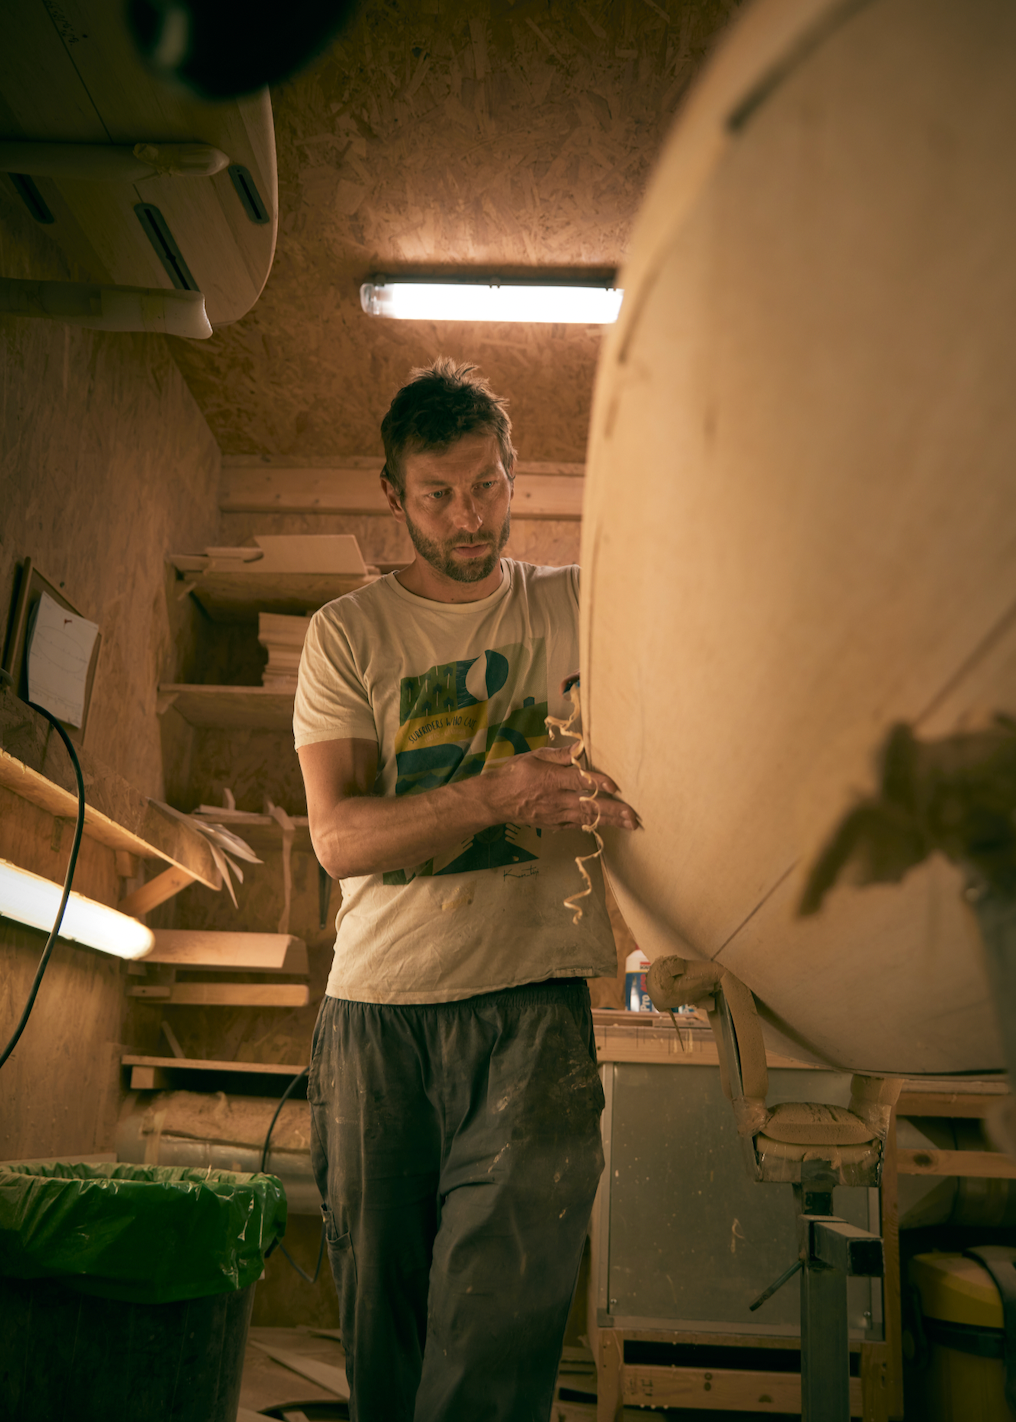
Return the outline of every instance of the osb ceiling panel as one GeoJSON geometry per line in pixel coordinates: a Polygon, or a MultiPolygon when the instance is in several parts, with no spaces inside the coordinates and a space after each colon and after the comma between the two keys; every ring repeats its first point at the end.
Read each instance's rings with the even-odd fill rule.
{"type": "Polygon", "coordinates": [[[411,368],[444,354],[478,363],[498,391],[508,396],[521,458],[582,461],[600,333],[598,327],[408,322],[368,318],[359,307],[359,285],[374,274],[466,272],[601,274],[621,265],[647,178],[681,97],[738,0],[366,0],[357,19],[321,61],[273,93],[280,183],[280,228],[274,268],[261,299],[245,319],[204,343],[172,342],[180,365],[224,454],[302,458],[379,452],[378,426],[392,395],[411,368]]]}

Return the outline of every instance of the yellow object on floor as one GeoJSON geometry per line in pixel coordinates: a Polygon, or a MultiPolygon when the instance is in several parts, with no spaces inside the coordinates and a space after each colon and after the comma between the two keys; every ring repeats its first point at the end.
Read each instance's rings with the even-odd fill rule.
{"type": "MultiPolygon", "coordinates": [[[[910,1280],[920,1298],[923,1328],[928,1347],[927,1361],[917,1374],[915,1415],[929,1422],[1012,1422],[1013,1414],[1006,1401],[1003,1353],[1003,1311],[997,1288],[988,1271],[976,1261],[951,1252],[916,1255],[910,1265],[910,1280]]],[[[1015,1249],[992,1250],[1008,1258],[1016,1258],[1015,1249]]]]}

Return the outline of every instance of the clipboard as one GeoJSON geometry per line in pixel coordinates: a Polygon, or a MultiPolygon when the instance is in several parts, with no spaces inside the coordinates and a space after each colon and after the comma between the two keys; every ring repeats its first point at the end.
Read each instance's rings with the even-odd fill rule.
{"type": "MultiPolygon", "coordinates": [[[[4,651],[3,668],[13,679],[16,696],[28,703],[27,648],[27,634],[32,612],[45,591],[57,604],[76,616],[84,616],[57,587],[40,572],[30,557],[24,557],[15,591],[4,651]]],[[[77,727],[61,722],[70,739],[78,745],[83,743],[101,643],[101,631],[96,637],[86,678],[81,727],[77,727]]]]}

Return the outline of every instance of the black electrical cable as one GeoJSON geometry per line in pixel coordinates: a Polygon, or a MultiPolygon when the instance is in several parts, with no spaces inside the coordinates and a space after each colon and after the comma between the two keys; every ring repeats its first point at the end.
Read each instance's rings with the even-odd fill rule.
{"type": "Polygon", "coordinates": [[[309,1066],[294,1077],[284,1092],[279,1102],[268,1128],[262,1152],[260,1166],[261,1173],[265,1172],[270,1149],[271,1136],[280,1114],[284,1105],[299,1085],[309,1074],[309,1066]]]}
{"type": "MultiPolygon", "coordinates": [[[[309,1068],[304,1068],[288,1085],[279,1102],[268,1128],[261,1156],[260,1169],[262,1173],[266,1172],[272,1134],[284,1105],[302,1081],[308,1077],[309,1068]]],[[[291,1256],[280,1239],[275,1240],[266,1253],[266,1259],[273,1252],[276,1245],[293,1268],[307,1283],[316,1284],[324,1256],[326,1239],[324,1225],[322,1225],[318,1256],[313,1276],[306,1273],[303,1269],[291,1256]]]]}
{"type": "MultiPolygon", "coordinates": [[[[6,1063],[22,1035],[32,1010],[48,963],[53,951],[69,897],[83,831],[85,806],[84,784],[79,760],[72,744],[63,727],[52,714],[40,705],[28,701],[29,706],[47,719],[62,739],[71,759],[77,784],[78,804],[75,830],[61,898],[56,918],[46,943],[21,1017],[0,1058],[0,1069],[6,1063]]],[[[0,676],[5,683],[13,686],[13,679],[5,671],[0,676]]]]}

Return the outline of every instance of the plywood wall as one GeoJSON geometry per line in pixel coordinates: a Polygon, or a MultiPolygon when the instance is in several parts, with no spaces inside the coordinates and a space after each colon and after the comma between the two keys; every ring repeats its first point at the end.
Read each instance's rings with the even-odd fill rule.
{"type": "MultiPolygon", "coordinates": [[[[99,757],[147,794],[161,794],[162,775],[155,701],[157,681],[176,660],[175,632],[186,645],[190,611],[167,599],[163,559],[171,549],[201,546],[215,534],[218,449],[161,336],[90,332],[58,323],[3,316],[0,324],[0,615],[7,616],[17,563],[27,554],[82,612],[101,626],[102,642],[86,744],[99,757]]],[[[0,194],[0,268],[6,277],[58,279],[71,275],[54,247],[31,220],[0,194]]]]}
{"type": "Polygon", "coordinates": [[[442,354],[478,363],[510,405],[521,458],[582,461],[600,328],[389,321],[368,317],[359,309],[358,286],[379,272],[603,275],[624,263],[631,226],[655,158],[690,80],[736,6],[735,0],[476,0],[364,1],[358,18],[317,66],[273,90],[280,182],[280,223],[276,262],[260,302],[245,319],[203,343],[173,342],[176,355],[225,454],[313,455],[377,453],[379,419],[410,369],[442,354]]]}
{"type": "MultiPolygon", "coordinates": [[[[155,705],[157,681],[185,664],[195,643],[196,613],[169,597],[163,559],[170,549],[203,545],[215,536],[218,449],[161,337],[94,333],[55,323],[0,316],[0,620],[5,626],[18,564],[28,554],[81,612],[100,624],[102,644],[85,741],[89,750],[146,794],[162,796],[165,778],[155,705]]],[[[123,964],[90,950],[59,947],[49,967],[29,1027],[0,1077],[0,1158],[109,1148],[119,1100],[121,1050],[146,1043],[151,1024],[128,1012],[123,964]]],[[[62,880],[72,835],[60,822],[8,794],[0,806],[0,855],[62,880]]],[[[11,277],[58,279],[75,275],[32,221],[0,195],[0,272],[11,277]]],[[[44,941],[42,935],[5,923],[0,928],[0,1038],[4,1041],[19,1016],[44,941]]],[[[75,885],[102,902],[116,903],[122,888],[112,852],[85,840],[75,885]]]]}

